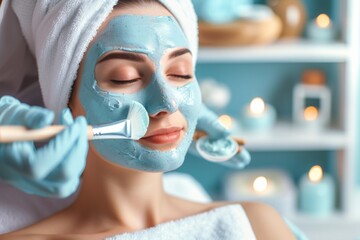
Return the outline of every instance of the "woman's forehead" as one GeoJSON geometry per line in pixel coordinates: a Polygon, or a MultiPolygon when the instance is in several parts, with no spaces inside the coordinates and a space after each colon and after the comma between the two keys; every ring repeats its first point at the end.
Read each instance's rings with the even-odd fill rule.
{"type": "Polygon", "coordinates": [[[150,57],[159,57],[163,55],[166,50],[176,48],[189,48],[189,44],[180,26],[172,16],[158,16],[136,15],[121,15],[112,19],[107,26],[99,36],[95,42],[93,47],[99,56],[107,52],[115,50],[119,50],[142,53],[147,55],[150,57]]]}
{"type": "Polygon", "coordinates": [[[158,4],[152,3],[153,4],[146,3],[148,4],[133,5],[129,5],[116,8],[115,8],[100,27],[98,31],[98,34],[102,32],[107,26],[110,21],[114,18],[118,17],[122,15],[136,15],[140,16],[144,15],[149,16],[172,16],[171,12],[169,11],[163,6],[159,3],[158,4]]]}

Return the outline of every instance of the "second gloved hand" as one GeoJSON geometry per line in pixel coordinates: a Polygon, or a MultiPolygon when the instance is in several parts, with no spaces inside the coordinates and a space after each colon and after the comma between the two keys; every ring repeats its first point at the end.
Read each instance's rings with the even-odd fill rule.
{"type": "MultiPolygon", "coordinates": [[[[88,147],[87,136],[86,132],[87,124],[85,117],[79,117],[74,121],[71,114],[70,109],[63,110],[60,120],[60,124],[68,125],[66,129],[60,133],[47,144],[38,149],[35,147],[34,142],[18,142],[6,144],[0,144],[0,178],[25,192],[47,197],[66,197],[75,192],[80,182],[80,178],[85,166],[88,147]]],[[[13,97],[5,96],[0,99],[0,125],[21,125],[32,129],[41,128],[52,124],[54,117],[54,113],[44,108],[36,107],[31,107],[25,104],[21,103],[13,97]]]]}
{"type": "MultiPolygon", "coordinates": [[[[210,110],[203,104],[201,109],[200,114],[197,125],[197,129],[203,131],[207,133],[210,139],[214,140],[218,140],[230,136],[230,132],[219,122],[218,117],[215,113],[210,110]]],[[[249,153],[243,146],[236,155],[232,158],[227,161],[223,162],[219,162],[219,164],[227,166],[233,168],[241,169],[245,167],[250,163],[251,157],[249,153]]]]}

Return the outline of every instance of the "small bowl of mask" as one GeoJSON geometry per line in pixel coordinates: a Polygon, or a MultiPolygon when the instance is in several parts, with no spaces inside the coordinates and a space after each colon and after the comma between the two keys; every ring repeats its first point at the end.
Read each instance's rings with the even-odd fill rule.
{"type": "Polygon", "coordinates": [[[226,161],[230,159],[234,156],[235,156],[238,151],[239,147],[236,141],[229,137],[220,139],[214,140],[209,139],[206,135],[197,140],[196,144],[196,148],[199,154],[205,159],[209,161],[216,162],[221,162],[226,161]]]}

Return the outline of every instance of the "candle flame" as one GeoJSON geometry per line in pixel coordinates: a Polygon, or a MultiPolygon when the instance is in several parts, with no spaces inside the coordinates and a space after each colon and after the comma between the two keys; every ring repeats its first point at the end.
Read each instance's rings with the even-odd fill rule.
{"type": "Polygon", "coordinates": [[[225,128],[229,130],[230,129],[231,129],[233,122],[232,118],[228,115],[224,115],[220,116],[218,120],[219,120],[219,121],[225,128]]]}
{"type": "Polygon", "coordinates": [[[256,192],[261,193],[265,191],[267,189],[268,183],[267,179],[263,176],[259,176],[261,177],[257,177],[254,181],[253,183],[253,187],[255,191],[256,192]]]}
{"type": "Polygon", "coordinates": [[[314,166],[313,166],[308,173],[308,177],[311,182],[317,182],[321,181],[321,180],[323,176],[323,172],[322,168],[318,165],[314,166]]]}
{"type": "Polygon", "coordinates": [[[265,108],[265,104],[263,100],[264,99],[262,99],[258,97],[256,98],[255,98],[251,101],[250,106],[250,111],[255,114],[262,114],[264,112],[265,108]]]}
{"type": "Polygon", "coordinates": [[[311,106],[307,107],[304,111],[304,119],[307,121],[313,121],[317,119],[318,117],[318,110],[317,108],[313,106],[311,106]]]}
{"type": "Polygon", "coordinates": [[[316,21],[315,19],[317,25],[321,28],[327,28],[331,25],[331,21],[328,15],[324,14],[320,14],[316,19],[316,21]]]}

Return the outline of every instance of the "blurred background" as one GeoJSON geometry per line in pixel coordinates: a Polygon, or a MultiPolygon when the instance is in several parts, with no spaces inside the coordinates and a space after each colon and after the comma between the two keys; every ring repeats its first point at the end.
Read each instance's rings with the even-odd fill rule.
{"type": "Polygon", "coordinates": [[[360,114],[360,25],[360,0],[192,0],[199,19],[200,47],[196,74],[201,86],[204,103],[221,116],[220,121],[231,130],[234,136],[244,139],[253,161],[244,169],[236,170],[189,155],[178,172],[191,174],[201,184],[214,200],[237,201],[261,201],[272,205],[285,217],[293,222],[312,239],[360,240],[360,114]]]}
{"type": "Polygon", "coordinates": [[[360,73],[359,69],[360,47],[360,1],[352,0],[193,0],[199,18],[200,48],[196,73],[201,86],[204,102],[213,110],[221,116],[221,120],[236,136],[245,140],[247,148],[252,156],[252,162],[244,170],[236,170],[189,156],[182,167],[178,171],[192,174],[205,188],[213,199],[237,201],[248,200],[262,201],[272,205],[304,231],[312,239],[355,239],[360,236],[360,163],[359,136],[360,110],[359,87],[360,73]]]}

